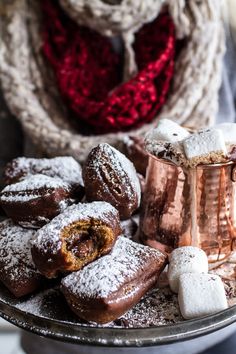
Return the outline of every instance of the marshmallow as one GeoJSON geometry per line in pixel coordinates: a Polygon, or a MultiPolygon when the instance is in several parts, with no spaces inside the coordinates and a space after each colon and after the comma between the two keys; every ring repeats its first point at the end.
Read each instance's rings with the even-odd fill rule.
{"type": "Polygon", "coordinates": [[[228,306],[223,283],[220,277],[216,275],[206,274],[188,273],[180,275],[179,284],[179,291],[178,298],[180,309],[182,316],[186,319],[191,319],[208,315],[215,313],[222,310],[226,309],[228,306]]]}
{"type": "Polygon", "coordinates": [[[149,132],[146,137],[147,140],[162,141],[173,143],[180,141],[188,137],[190,134],[187,130],[183,128],[179,125],[173,121],[166,119],[161,119],[158,123],[157,127],[149,132]]]}
{"type": "Polygon", "coordinates": [[[180,247],[176,249],[170,254],[169,258],[168,275],[168,279],[170,287],[173,292],[178,292],[179,282],[179,278],[182,274],[187,273],[208,273],[208,261],[206,253],[198,247],[188,246],[183,246],[185,247],[180,247]]]}
{"type": "Polygon", "coordinates": [[[236,144],[236,123],[223,123],[216,125],[214,128],[221,130],[223,134],[224,138],[226,144],[236,144]]]}
{"type": "Polygon", "coordinates": [[[183,143],[185,153],[191,167],[193,167],[199,164],[208,163],[217,163],[221,162],[226,161],[227,154],[227,150],[222,131],[218,129],[211,128],[211,129],[204,130],[197,133],[193,134],[184,140],[183,143]]]}
{"type": "Polygon", "coordinates": [[[145,143],[145,147],[148,152],[157,157],[161,159],[165,159],[170,161],[179,166],[182,166],[187,165],[187,161],[181,142],[171,143],[160,141],[161,142],[156,142],[152,140],[146,140],[145,143]]]}

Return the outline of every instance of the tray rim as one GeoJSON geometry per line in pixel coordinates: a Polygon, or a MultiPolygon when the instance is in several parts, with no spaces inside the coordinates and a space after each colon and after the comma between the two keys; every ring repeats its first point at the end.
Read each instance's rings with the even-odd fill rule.
{"type": "Polygon", "coordinates": [[[17,308],[13,305],[8,304],[0,299],[0,316],[9,322],[23,329],[35,334],[57,340],[74,344],[80,344],[92,346],[107,347],[147,347],[170,344],[188,340],[203,336],[224,328],[236,322],[236,305],[215,314],[192,320],[184,321],[176,324],[157,326],[142,328],[129,328],[107,327],[94,327],[52,319],[35,315],[17,308]]]}

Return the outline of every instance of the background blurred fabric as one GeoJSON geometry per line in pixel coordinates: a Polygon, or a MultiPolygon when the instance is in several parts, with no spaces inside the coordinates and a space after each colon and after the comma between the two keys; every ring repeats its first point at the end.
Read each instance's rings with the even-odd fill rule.
{"type": "Polygon", "coordinates": [[[236,111],[235,107],[236,97],[236,34],[235,37],[230,26],[226,28],[227,38],[227,49],[225,57],[223,70],[222,77],[222,85],[220,90],[219,107],[219,111],[217,119],[218,122],[236,122],[236,111]]]}
{"type": "Polygon", "coordinates": [[[2,180],[1,176],[3,168],[8,161],[15,157],[23,154],[23,134],[20,125],[14,117],[10,113],[0,92],[0,189],[2,185],[2,180]]]}
{"type": "MultiPolygon", "coordinates": [[[[236,43],[233,39],[233,35],[229,27],[227,30],[227,51],[222,76],[222,86],[220,91],[219,110],[217,121],[221,122],[225,121],[230,122],[236,122],[236,111],[235,107],[236,97],[236,43]]],[[[6,162],[17,156],[23,155],[24,151],[23,133],[20,126],[14,117],[10,114],[0,93],[0,174],[6,162]]],[[[189,354],[198,352],[208,347],[218,340],[223,340],[225,336],[217,332],[211,338],[216,338],[212,341],[208,335],[204,340],[204,336],[200,341],[196,340],[194,344],[186,341],[179,351],[178,345],[174,346],[170,349],[169,353],[178,353],[185,352],[189,354]]],[[[40,346],[40,353],[47,354],[47,346],[49,346],[49,354],[53,354],[51,347],[51,341],[47,342],[44,338],[43,342],[44,350],[40,346]]],[[[75,348],[71,345],[71,351],[68,345],[63,345],[59,343],[61,348],[65,349],[67,353],[74,353],[75,348]]],[[[154,353],[155,350],[147,349],[135,351],[135,352],[144,354],[149,353],[154,353]]],[[[232,328],[235,332],[235,326],[225,330],[224,332],[226,336],[232,334],[232,328]]],[[[114,354],[116,353],[127,353],[127,349],[115,351],[113,348],[110,352],[114,354]]],[[[204,354],[216,353],[222,353],[215,348],[212,352],[207,352],[204,354]]],[[[235,348],[231,350],[227,349],[227,353],[235,353],[235,348]]],[[[55,344],[56,353],[59,354],[58,349],[58,344],[55,344]]],[[[24,341],[25,345],[30,338],[25,337],[24,341]]],[[[108,354],[109,349],[101,351],[108,354]]],[[[76,348],[76,352],[80,353],[79,348],[76,348]]],[[[3,181],[0,178],[0,188],[3,181]]],[[[231,341],[235,346],[235,341],[231,341]]],[[[87,353],[92,353],[90,349],[87,353]]],[[[30,149],[27,150],[30,154],[30,149]]],[[[158,349],[156,352],[160,353],[158,349]]],[[[85,351],[81,351],[82,354],[85,351]]]]}

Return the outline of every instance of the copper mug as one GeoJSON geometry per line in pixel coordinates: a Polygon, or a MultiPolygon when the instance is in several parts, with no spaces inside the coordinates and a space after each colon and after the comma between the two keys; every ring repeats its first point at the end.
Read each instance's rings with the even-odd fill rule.
{"type": "Polygon", "coordinates": [[[207,254],[210,262],[215,262],[223,259],[229,256],[234,246],[234,241],[236,237],[236,196],[235,192],[236,184],[236,164],[232,162],[218,164],[200,165],[193,169],[182,168],[166,160],[160,159],[150,154],[141,214],[140,235],[142,242],[150,246],[163,250],[170,253],[174,248],[186,245],[191,245],[201,247],[207,254]]]}

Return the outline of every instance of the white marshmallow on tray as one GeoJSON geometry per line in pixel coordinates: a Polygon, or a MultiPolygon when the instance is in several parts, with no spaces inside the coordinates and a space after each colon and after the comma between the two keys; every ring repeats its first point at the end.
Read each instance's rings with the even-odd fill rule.
{"type": "Polygon", "coordinates": [[[160,119],[158,123],[156,128],[152,129],[151,131],[147,133],[146,139],[150,140],[159,141],[171,142],[172,143],[178,142],[188,137],[190,134],[186,129],[182,127],[178,124],[171,120],[167,119],[160,119]]]}
{"type": "Polygon", "coordinates": [[[177,293],[179,286],[179,279],[182,274],[187,273],[208,273],[208,261],[206,253],[198,247],[188,246],[184,246],[175,249],[169,256],[168,277],[169,284],[172,291],[177,293]]]}
{"type": "Polygon", "coordinates": [[[236,123],[229,123],[225,122],[227,123],[223,123],[215,125],[214,128],[221,130],[223,134],[224,138],[226,144],[236,144],[236,123]]]}
{"type": "Polygon", "coordinates": [[[221,130],[213,128],[208,129],[204,130],[191,135],[183,141],[184,150],[190,166],[194,167],[200,164],[214,163],[218,163],[226,161],[227,157],[227,150],[225,142],[224,136],[221,130]]]}
{"type": "Polygon", "coordinates": [[[180,276],[179,283],[179,291],[178,298],[180,309],[182,316],[186,319],[192,319],[212,314],[228,308],[226,296],[223,283],[220,277],[216,275],[208,274],[189,273],[185,273],[180,276]]]}

